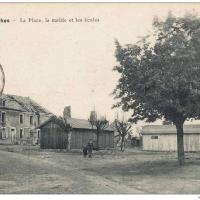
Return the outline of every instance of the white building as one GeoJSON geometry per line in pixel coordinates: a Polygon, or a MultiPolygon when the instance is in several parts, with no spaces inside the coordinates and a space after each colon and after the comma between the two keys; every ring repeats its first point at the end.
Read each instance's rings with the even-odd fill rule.
{"type": "MultiPolygon", "coordinates": [[[[141,131],[143,142],[143,150],[158,151],[177,151],[177,138],[176,127],[172,125],[147,125],[149,126],[144,126],[141,131]]],[[[200,151],[200,125],[184,125],[184,150],[187,151],[200,151]]]]}

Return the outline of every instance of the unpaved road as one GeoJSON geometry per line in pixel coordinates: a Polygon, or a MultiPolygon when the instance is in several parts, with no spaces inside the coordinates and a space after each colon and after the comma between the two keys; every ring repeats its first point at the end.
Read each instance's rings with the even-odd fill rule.
{"type": "Polygon", "coordinates": [[[200,152],[186,154],[186,165],[181,167],[177,165],[176,152],[145,152],[140,150],[130,149],[123,153],[116,150],[110,151],[104,151],[94,152],[93,159],[83,158],[80,152],[61,152],[45,150],[26,148],[19,146],[8,147],[2,145],[0,152],[0,193],[10,193],[14,194],[19,193],[39,193],[45,194],[49,193],[76,194],[160,194],[200,194],[200,152]],[[7,152],[9,151],[16,151],[14,152],[7,152]]]}
{"type": "MultiPolygon", "coordinates": [[[[83,170],[78,167],[74,167],[71,165],[64,165],[61,163],[47,159],[41,156],[36,157],[12,152],[0,151],[0,193],[10,193],[14,194],[19,193],[64,193],[89,194],[93,193],[97,194],[104,193],[102,194],[117,193],[132,193],[137,194],[143,193],[142,191],[134,188],[121,185],[113,181],[108,180],[102,176],[96,176],[90,175],[83,170]]],[[[83,157],[78,157],[80,163],[82,161],[83,157]]]]}

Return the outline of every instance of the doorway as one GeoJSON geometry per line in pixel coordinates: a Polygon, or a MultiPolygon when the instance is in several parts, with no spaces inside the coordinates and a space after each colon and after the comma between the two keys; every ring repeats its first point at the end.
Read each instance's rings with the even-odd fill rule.
{"type": "Polygon", "coordinates": [[[16,128],[11,128],[11,142],[12,144],[16,144],[17,143],[16,138],[16,128]]]}

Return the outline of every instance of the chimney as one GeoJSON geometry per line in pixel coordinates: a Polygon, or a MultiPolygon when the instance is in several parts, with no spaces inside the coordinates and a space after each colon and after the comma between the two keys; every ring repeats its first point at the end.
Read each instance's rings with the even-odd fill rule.
{"type": "Polygon", "coordinates": [[[64,109],[63,116],[66,120],[67,119],[71,118],[71,106],[66,106],[64,109]]]}

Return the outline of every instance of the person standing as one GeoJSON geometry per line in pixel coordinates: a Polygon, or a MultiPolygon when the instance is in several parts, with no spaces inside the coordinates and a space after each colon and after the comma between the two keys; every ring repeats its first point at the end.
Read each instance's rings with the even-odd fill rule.
{"type": "Polygon", "coordinates": [[[86,158],[88,153],[87,145],[86,144],[83,148],[83,157],[86,158]]]}
{"type": "Polygon", "coordinates": [[[92,140],[90,140],[87,146],[88,156],[90,159],[92,156],[93,145],[92,140]]]}

